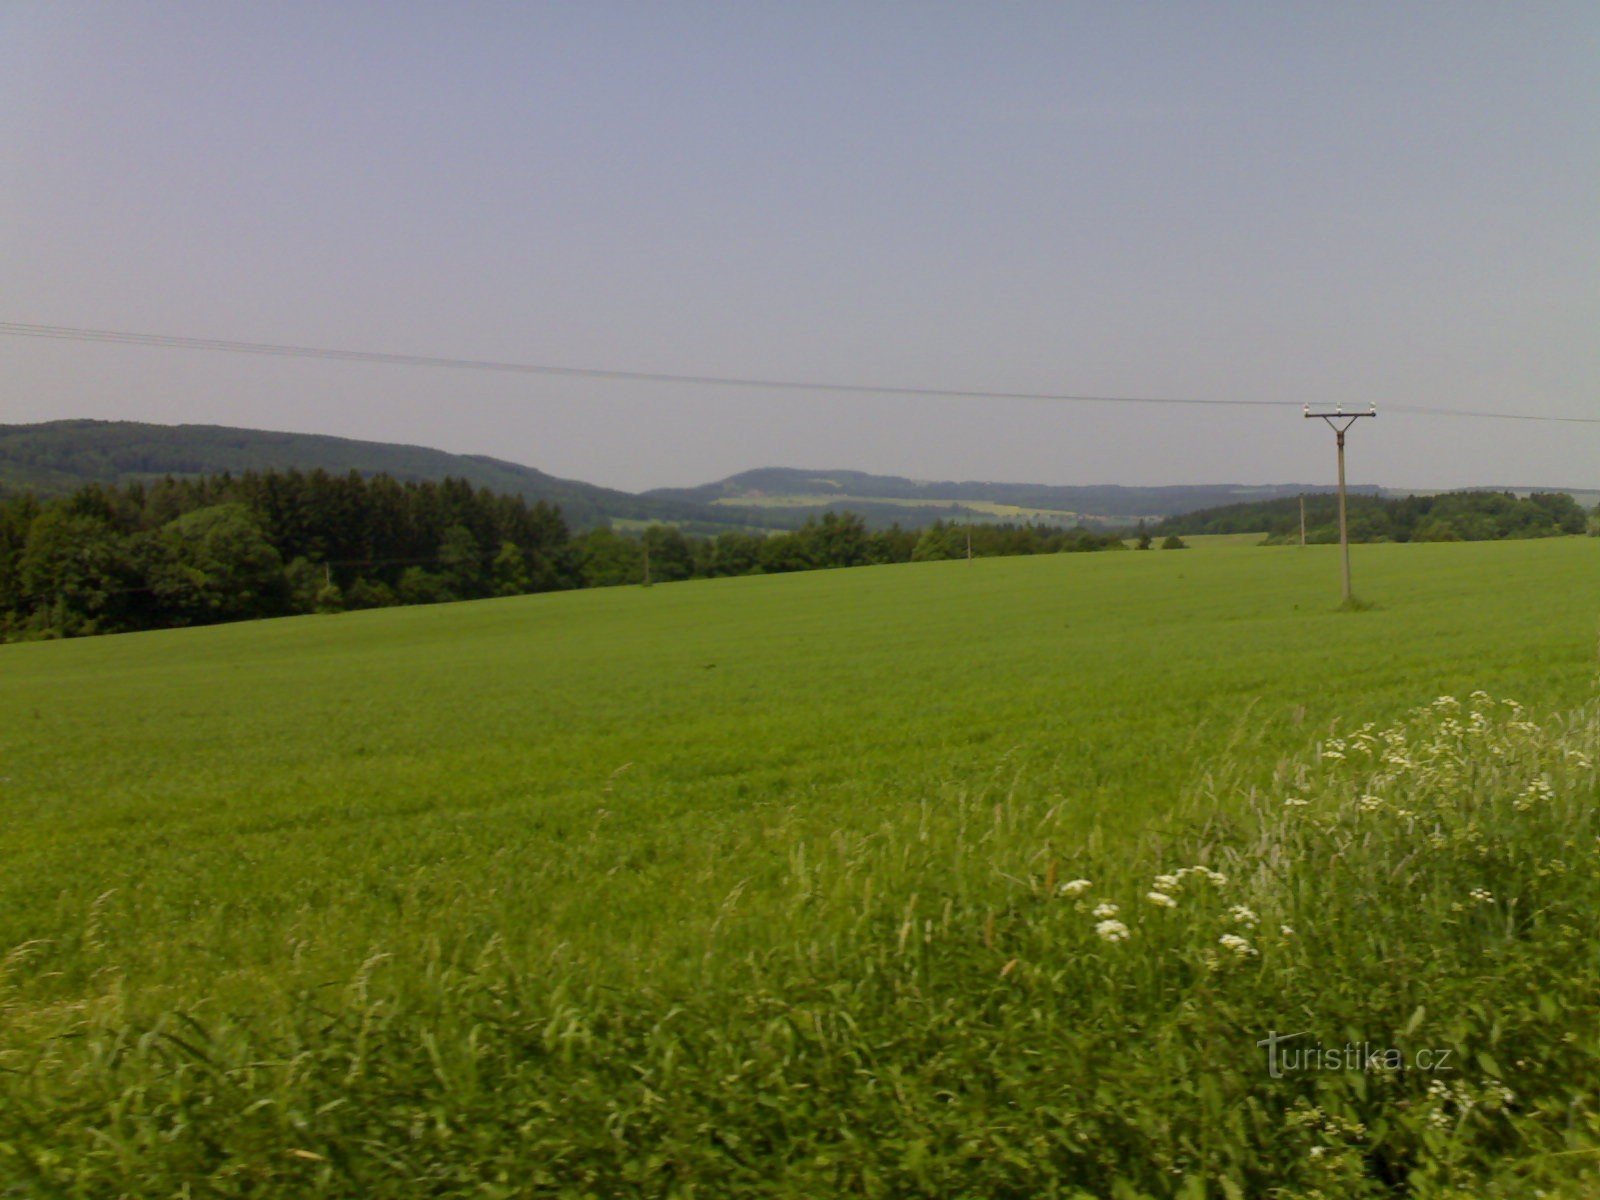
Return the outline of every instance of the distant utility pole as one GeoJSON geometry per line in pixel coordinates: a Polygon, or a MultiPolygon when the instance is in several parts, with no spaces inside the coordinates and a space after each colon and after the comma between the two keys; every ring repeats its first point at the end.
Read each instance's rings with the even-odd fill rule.
{"type": "Polygon", "coordinates": [[[641,538],[643,553],[643,577],[642,584],[645,588],[651,586],[650,565],[650,550],[648,540],[641,538]]]}
{"type": "Polygon", "coordinates": [[[966,528],[966,558],[970,564],[973,557],[972,538],[972,528],[970,520],[966,528]]]}
{"type": "Polygon", "coordinates": [[[1305,505],[1304,494],[1302,493],[1299,498],[1300,534],[1300,546],[1303,548],[1306,544],[1306,534],[1305,505]]]}
{"type": "Polygon", "coordinates": [[[1352,600],[1351,574],[1346,512],[1346,488],[1345,455],[1346,432],[1355,421],[1363,417],[1376,417],[1375,405],[1369,405],[1369,411],[1347,414],[1338,405],[1333,413],[1313,413],[1308,404],[1303,408],[1304,419],[1322,419],[1336,432],[1338,471],[1340,541],[1343,561],[1343,597],[1346,604],[1352,600]]]}

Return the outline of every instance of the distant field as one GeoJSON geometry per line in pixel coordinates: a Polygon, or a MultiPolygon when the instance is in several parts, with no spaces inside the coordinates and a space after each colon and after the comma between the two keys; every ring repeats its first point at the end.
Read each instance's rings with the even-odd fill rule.
{"type": "Polygon", "coordinates": [[[714,505],[756,509],[828,507],[846,509],[853,505],[881,505],[912,509],[939,509],[956,508],[986,515],[1000,521],[1070,524],[1083,520],[1132,523],[1134,519],[1050,509],[1031,508],[989,501],[948,498],[911,498],[860,496],[829,493],[820,494],[771,495],[727,497],[712,501],[714,505]]]}
{"type": "MultiPolygon", "coordinates": [[[[1570,840],[1559,873],[1530,848],[1552,898],[1456,943],[1474,913],[1465,882],[1401,884],[1411,866],[1362,875],[1360,840],[1337,853],[1341,816],[1296,859],[1251,857],[1290,780],[1317,805],[1350,799],[1315,754],[1328,732],[1396,721],[1440,695],[1515,697],[1538,722],[1589,701],[1595,675],[1600,539],[1355,547],[1356,586],[1373,610],[1339,613],[1336,549],[1260,549],[1244,536],[1192,539],[1197,551],[988,559],[621,588],[0,648],[0,1195],[176,1195],[186,1179],[212,1195],[1074,1195],[1257,1195],[1275,1179],[1350,1195],[1397,1170],[1415,1189],[1562,1182],[1591,1166],[1600,1131],[1560,1097],[1592,1091],[1600,1048],[1592,917],[1537,918],[1592,904],[1595,842],[1581,815],[1513,835],[1523,809],[1474,837],[1570,840]],[[1253,1043],[1268,1028],[1395,1038],[1403,1035],[1469,1050],[1474,1104],[1429,1100],[1425,1078],[1387,1097],[1343,1077],[1268,1079],[1253,1043]],[[1218,966],[1216,929],[1187,951],[1140,899],[1163,864],[1219,865],[1263,916],[1256,959],[1218,966]],[[1118,902],[1134,940],[1095,938],[1090,902],[1118,902]],[[1078,875],[1095,881],[1080,899],[1058,895],[1078,875]],[[1327,1116],[1285,1125],[1302,1100],[1327,1116]]],[[[1521,787],[1523,763],[1588,813],[1594,786],[1571,755],[1513,729],[1499,766],[1463,769],[1450,796],[1521,787]]],[[[1503,903],[1525,862],[1476,870],[1503,903]]]]}

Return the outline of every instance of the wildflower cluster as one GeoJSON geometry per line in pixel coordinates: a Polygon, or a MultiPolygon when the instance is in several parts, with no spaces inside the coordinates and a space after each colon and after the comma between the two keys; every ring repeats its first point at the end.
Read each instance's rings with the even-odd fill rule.
{"type": "MultiPolygon", "coordinates": [[[[1343,738],[1330,738],[1321,747],[1322,780],[1310,782],[1310,789],[1333,801],[1335,814],[1398,823],[1434,851],[1463,850],[1484,860],[1493,854],[1491,810],[1532,813],[1551,808],[1562,787],[1594,770],[1588,748],[1571,745],[1527,719],[1523,706],[1513,699],[1496,700],[1481,690],[1472,692],[1465,707],[1455,696],[1443,695],[1413,712],[1405,722],[1380,730],[1370,723],[1343,738]]],[[[1282,802],[1286,809],[1310,808],[1310,799],[1292,794],[1282,802]]],[[[1326,823],[1329,811],[1320,803],[1309,816],[1326,823]]]]}
{"type": "Polygon", "coordinates": [[[1242,959],[1255,956],[1259,953],[1245,937],[1231,933],[1225,933],[1219,937],[1219,944],[1225,949],[1242,959]]]}
{"type": "MultiPolygon", "coordinates": [[[[1521,704],[1475,692],[1464,702],[1444,694],[1387,728],[1370,723],[1320,744],[1313,759],[1285,764],[1269,800],[1261,796],[1259,842],[1231,845],[1238,881],[1210,865],[1198,864],[1155,872],[1135,907],[1096,893],[1087,878],[1061,885],[1098,939],[1111,945],[1149,937],[1213,973],[1281,954],[1286,966],[1303,954],[1297,929],[1316,930],[1321,949],[1331,919],[1350,928],[1395,903],[1430,905],[1465,940],[1494,936],[1475,914],[1520,916],[1531,909],[1530,882],[1578,871],[1579,832],[1562,824],[1561,809],[1587,793],[1600,725],[1543,728],[1527,720],[1521,704]],[[1515,843],[1505,836],[1508,821],[1523,813],[1560,829],[1562,857],[1542,834],[1515,843]]],[[[1600,838],[1590,837],[1580,845],[1600,858],[1600,838]]]]}
{"type": "Polygon", "coordinates": [[[1427,1096],[1427,1121],[1436,1129],[1449,1129],[1481,1106],[1490,1109],[1508,1109],[1516,1104],[1516,1094],[1512,1089],[1496,1080],[1485,1080],[1475,1094],[1473,1088],[1462,1080],[1445,1081],[1436,1079],[1429,1086],[1427,1096]]]}
{"type": "MultiPolygon", "coordinates": [[[[1127,940],[1131,935],[1129,927],[1117,918],[1120,911],[1119,906],[1109,901],[1101,900],[1090,910],[1096,921],[1094,931],[1097,936],[1108,943],[1116,943],[1127,940]]],[[[1061,894],[1070,898],[1082,897],[1094,885],[1090,879],[1078,878],[1061,884],[1059,890],[1061,894]]]]}
{"type": "MultiPolygon", "coordinates": [[[[1154,876],[1152,889],[1145,893],[1145,901],[1156,908],[1172,910],[1180,907],[1178,896],[1191,878],[1219,889],[1226,886],[1229,878],[1223,873],[1203,865],[1194,865],[1154,876]]],[[[1112,901],[1100,900],[1090,912],[1098,922],[1095,927],[1096,934],[1104,940],[1112,943],[1126,940],[1132,935],[1129,927],[1119,919],[1120,907],[1112,901]]],[[[1077,880],[1062,886],[1062,893],[1073,896],[1081,895],[1093,885],[1087,880],[1077,880]]],[[[1252,927],[1257,921],[1254,913],[1240,905],[1235,911],[1235,920],[1252,927]],[[1248,914],[1249,920],[1237,915],[1242,912],[1248,914]]]]}

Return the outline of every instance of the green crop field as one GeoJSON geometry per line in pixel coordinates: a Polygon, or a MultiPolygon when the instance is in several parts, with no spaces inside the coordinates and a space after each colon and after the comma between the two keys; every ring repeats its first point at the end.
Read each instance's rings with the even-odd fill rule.
{"type": "Polygon", "coordinates": [[[1594,819],[1600,540],[1356,546],[1356,589],[1373,608],[1338,612],[1337,552],[1220,538],[1187,551],[985,559],[611,589],[0,648],[0,1196],[1260,1196],[1593,1194],[1600,1157],[1600,823],[1594,819]],[[1362,1043],[1403,1056],[1406,1067],[1281,1064],[1257,1045],[1276,1031],[1322,1048],[1362,1043]]]}

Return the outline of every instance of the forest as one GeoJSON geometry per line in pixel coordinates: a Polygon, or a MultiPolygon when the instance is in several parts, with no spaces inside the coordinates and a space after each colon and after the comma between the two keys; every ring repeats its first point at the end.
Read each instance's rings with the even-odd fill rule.
{"type": "Polygon", "coordinates": [[[42,500],[29,491],[0,497],[0,640],[27,640],[207,624],[265,617],[484,598],[564,589],[956,558],[1010,555],[1121,549],[1117,537],[1042,526],[936,524],[920,530],[869,530],[859,515],[829,513],[783,533],[730,531],[708,538],[660,524],[625,533],[603,526],[573,535],[557,506],[477,488],[462,479],[399,482],[388,476],[289,470],[86,486],[64,497],[42,500]]]}
{"type": "MultiPolygon", "coordinates": [[[[1583,534],[1588,526],[1588,515],[1567,492],[1533,493],[1523,498],[1505,491],[1464,491],[1393,498],[1351,493],[1346,514],[1352,542],[1478,541],[1583,534]]],[[[1300,498],[1291,497],[1230,505],[1167,518],[1155,526],[1154,533],[1165,535],[1265,533],[1271,545],[1300,540],[1300,498]]],[[[1328,493],[1303,496],[1308,543],[1339,541],[1337,497],[1328,493]]]]}

